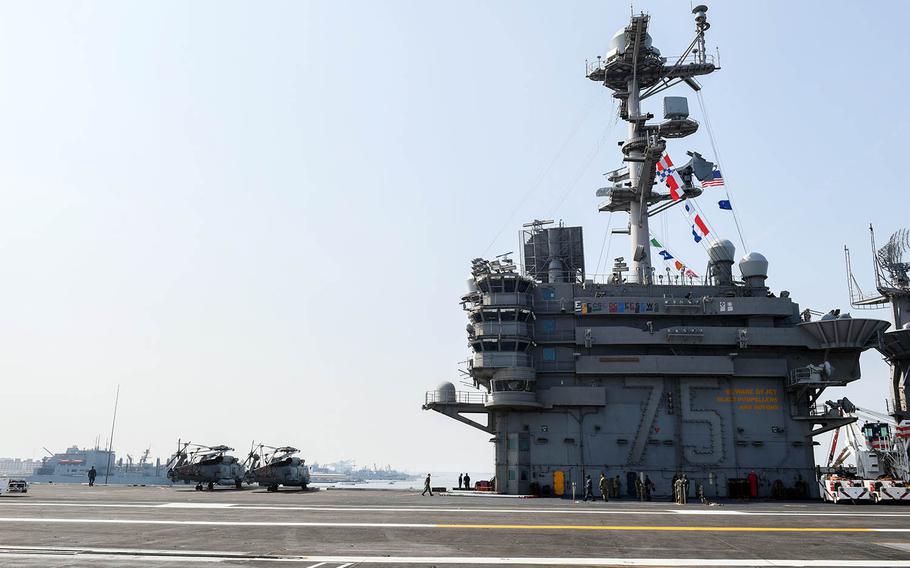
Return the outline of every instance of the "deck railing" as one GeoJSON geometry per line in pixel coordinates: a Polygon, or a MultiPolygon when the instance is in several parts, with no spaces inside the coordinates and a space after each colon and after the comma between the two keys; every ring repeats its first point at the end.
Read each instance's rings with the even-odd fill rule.
{"type": "Polygon", "coordinates": [[[449,392],[433,390],[425,392],[425,404],[486,404],[489,399],[488,393],[464,391],[449,392]]]}

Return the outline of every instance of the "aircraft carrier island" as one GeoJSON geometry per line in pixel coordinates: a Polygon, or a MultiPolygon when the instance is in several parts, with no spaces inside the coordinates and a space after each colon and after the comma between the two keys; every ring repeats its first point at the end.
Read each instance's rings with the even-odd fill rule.
{"type": "Polygon", "coordinates": [[[774,264],[754,250],[738,259],[734,245],[713,232],[696,199],[721,177],[717,167],[692,148],[687,162],[673,165],[666,142],[696,133],[700,125],[689,117],[687,98],[667,95],[662,102],[662,121],[643,108],[649,98],[679,83],[700,90],[696,78],[718,70],[705,48],[706,6],[695,7],[695,38],[681,57],[665,58],[650,40],[648,15],[637,15],[612,37],[607,54],[587,66],[587,78],[609,89],[619,102],[619,117],[628,123],[628,137],[620,143],[622,166],[606,175],[610,185],[597,191],[600,211],[628,215],[629,255],[615,259],[611,272],[601,277],[586,273],[582,228],[540,219],[526,224],[522,231],[520,265],[507,258],[472,261],[468,293],[460,299],[468,317],[469,375],[478,391],[458,391],[451,382],[427,393],[423,406],[489,433],[495,448],[495,490],[504,494],[569,494],[574,486],[581,493],[586,475],[620,477],[623,493],[635,495],[636,479],[654,481],[657,493],[669,494],[673,476],[683,473],[708,496],[736,496],[753,471],[765,497],[775,488],[794,496],[817,496],[813,437],[851,422],[849,402],[834,390],[860,378],[859,354],[876,345],[889,322],[831,312],[823,315],[804,309],[785,290],[773,291],[766,282],[774,264]],[[691,237],[703,245],[709,259],[703,276],[679,262],[657,263],[674,258],[649,230],[651,216],[682,208],[691,225],[691,237]]]}
{"type": "Polygon", "coordinates": [[[309,568],[555,566],[645,566],[910,568],[910,510],[883,504],[909,500],[907,446],[910,436],[910,264],[902,260],[910,247],[910,233],[900,232],[876,253],[876,296],[867,296],[850,284],[853,307],[892,306],[896,330],[885,321],[807,309],[777,285],[773,261],[717,236],[698,200],[704,194],[725,195],[715,206],[731,206],[716,157],[666,143],[695,133],[701,126],[689,116],[687,99],[677,95],[647,100],[673,86],[700,90],[697,79],[718,69],[705,50],[707,7],[695,6],[695,36],[681,56],[663,56],[651,42],[648,15],[637,14],[611,39],[608,52],[587,66],[587,78],[613,92],[629,135],[620,143],[622,166],[606,175],[610,185],[597,190],[600,210],[624,218],[631,247],[602,274],[585,259],[583,229],[544,219],[528,222],[521,231],[520,260],[475,258],[470,267],[469,288],[460,301],[468,317],[469,375],[476,389],[459,392],[452,382],[426,393],[425,407],[488,433],[495,450],[495,492],[442,486],[445,475],[426,477],[426,491],[316,488],[326,469],[310,471],[295,447],[252,444],[246,458],[231,456],[232,448],[179,442],[176,454],[161,468],[172,485],[136,486],[109,484],[58,483],[84,475],[90,463],[112,463],[112,450],[91,455],[77,449],[47,461],[41,484],[0,486],[0,567],[109,567],[214,565],[252,567],[285,565],[309,568]],[[860,377],[859,355],[876,347],[892,366],[890,415],[899,421],[891,438],[883,415],[851,435],[857,409],[839,392],[860,377]],[[684,235],[705,246],[706,270],[683,264],[650,229],[651,216],[683,212],[689,222],[684,235]],[[815,470],[814,437],[841,428],[852,441],[860,480],[815,470]],[[856,507],[783,497],[818,497],[820,486],[833,502],[877,501],[881,506],[856,507]],[[600,499],[599,474],[619,479],[622,494],[600,499]],[[685,475],[693,487],[677,494],[676,504],[667,499],[675,475],[685,475]],[[589,474],[595,481],[596,502],[581,497],[589,474]],[[532,494],[573,496],[578,499],[524,498],[532,494]],[[646,480],[655,486],[648,496],[635,491],[646,480]],[[865,435],[869,450],[857,447],[865,435]]]}

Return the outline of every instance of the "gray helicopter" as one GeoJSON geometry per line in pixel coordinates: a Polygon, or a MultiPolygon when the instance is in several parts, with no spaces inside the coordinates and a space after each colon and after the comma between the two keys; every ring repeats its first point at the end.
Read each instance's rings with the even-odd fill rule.
{"type": "Polygon", "coordinates": [[[167,463],[167,477],[173,482],[182,481],[186,483],[196,482],[195,490],[213,490],[215,485],[232,486],[240,490],[246,473],[246,467],[250,458],[241,462],[235,457],[227,454],[234,449],[224,445],[210,446],[195,444],[189,442],[181,444],[178,440],[178,450],[167,463]]]}
{"type": "Polygon", "coordinates": [[[291,487],[299,487],[304,491],[311,480],[309,470],[304,460],[296,455],[301,451],[291,446],[273,447],[260,444],[250,454],[251,463],[247,478],[248,482],[254,482],[266,487],[269,492],[277,491],[280,485],[291,487]]]}

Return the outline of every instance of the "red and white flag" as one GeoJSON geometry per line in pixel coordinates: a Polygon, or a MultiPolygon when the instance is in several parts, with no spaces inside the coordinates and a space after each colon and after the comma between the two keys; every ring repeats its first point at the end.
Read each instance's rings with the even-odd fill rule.
{"type": "Polygon", "coordinates": [[[681,189],[683,185],[682,179],[676,171],[668,154],[665,153],[661,159],[657,163],[657,172],[660,179],[667,187],[673,200],[676,201],[680,199],[682,195],[681,189]]]}

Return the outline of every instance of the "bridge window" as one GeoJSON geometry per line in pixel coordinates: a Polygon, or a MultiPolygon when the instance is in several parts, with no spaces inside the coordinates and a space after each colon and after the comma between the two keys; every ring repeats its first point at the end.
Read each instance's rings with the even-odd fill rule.
{"type": "Polygon", "coordinates": [[[491,386],[491,390],[494,392],[532,392],[533,390],[534,382],[525,380],[511,380],[497,379],[492,381],[491,386]]]}

